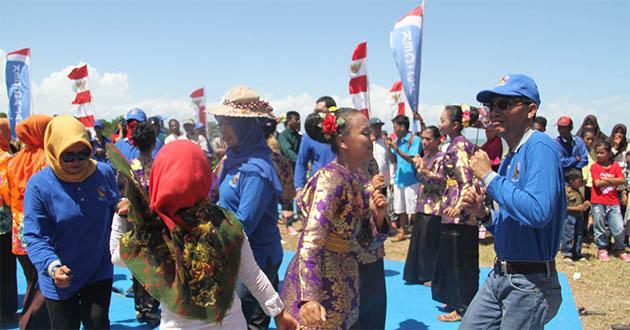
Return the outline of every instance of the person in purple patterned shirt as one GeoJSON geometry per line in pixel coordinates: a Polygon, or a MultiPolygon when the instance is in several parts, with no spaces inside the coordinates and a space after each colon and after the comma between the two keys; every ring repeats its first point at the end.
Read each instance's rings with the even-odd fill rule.
{"type": "Polygon", "coordinates": [[[354,239],[369,249],[378,249],[386,238],[387,224],[385,220],[387,207],[386,198],[378,190],[385,184],[381,175],[372,180],[372,189],[367,189],[358,171],[361,163],[372,158],[372,144],[370,138],[370,129],[367,118],[358,110],[346,108],[318,117],[309,117],[305,124],[307,134],[316,141],[330,144],[337,158],[317,171],[298,194],[297,201],[304,227],[298,242],[297,252],[289,264],[284,281],[282,296],[290,313],[304,326],[313,326],[328,329],[348,329],[357,321],[359,313],[359,277],[357,252],[349,247],[354,239]]]}
{"type": "Polygon", "coordinates": [[[450,143],[445,153],[444,166],[441,167],[440,175],[444,177],[446,185],[444,196],[441,202],[441,241],[437,257],[437,262],[432,281],[432,298],[445,304],[450,313],[438,316],[438,320],[446,322],[460,321],[478,289],[479,277],[479,255],[477,218],[461,211],[464,192],[475,187],[473,174],[469,164],[469,160],[476,150],[476,146],[465,138],[462,134],[462,129],[475,123],[480,115],[477,108],[465,106],[449,105],[443,110],[440,120],[440,129],[442,133],[450,138],[450,143]]]}

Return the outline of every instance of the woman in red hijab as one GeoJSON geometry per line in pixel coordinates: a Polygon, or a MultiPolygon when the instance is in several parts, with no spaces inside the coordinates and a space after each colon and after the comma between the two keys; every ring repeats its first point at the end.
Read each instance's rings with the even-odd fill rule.
{"type": "MultiPolygon", "coordinates": [[[[131,205],[128,217],[134,228],[125,234],[128,224],[123,218],[115,217],[112,229],[110,248],[113,264],[128,267],[154,298],[158,299],[162,307],[160,328],[187,329],[245,329],[246,325],[239,299],[234,290],[237,278],[245,283],[261,303],[268,315],[274,316],[278,329],[293,329],[297,325],[294,319],[285,311],[283,302],[267,278],[257,265],[242,226],[234,214],[211,204],[207,200],[212,184],[212,172],[206,156],[196,144],[186,140],[178,140],[164,146],[154,161],[150,177],[148,206],[133,177],[127,177],[130,182],[126,193],[131,205]]],[[[124,163],[110,157],[120,173],[125,173],[124,163]]]]}

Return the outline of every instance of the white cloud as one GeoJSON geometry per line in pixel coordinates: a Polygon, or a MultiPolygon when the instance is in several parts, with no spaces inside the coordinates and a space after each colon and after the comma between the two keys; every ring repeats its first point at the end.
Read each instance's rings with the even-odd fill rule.
{"type": "MultiPolygon", "coordinates": [[[[90,87],[94,101],[94,107],[97,118],[111,119],[124,114],[133,107],[139,107],[145,110],[148,115],[162,115],[169,118],[183,119],[194,115],[193,106],[188,95],[176,98],[161,96],[146,98],[139,98],[133,95],[133,86],[130,85],[128,75],[123,72],[105,72],[101,74],[97,68],[90,67],[90,87]]],[[[576,128],[580,125],[583,117],[590,113],[597,116],[602,127],[607,134],[614,124],[620,122],[628,122],[628,109],[630,109],[630,99],[626,96],[613,96],[584,103],[577,102],[571,94],[544,103],[539,113],[550,121],[548,129],[550,135],[555,135],[553,124],[558,117],[564,114],[570,115],[574,120],[576,128]]],[[[32,81],[33,97],[33,109],[34,113],[57,114],[73,114],[73,106],[70,104],[74,97],[72,82],[66,77],[72,68],[85,63],[79,63],[51,73],[40,82],[32,81]]],[[[262,90],[262,95],[274,108],[274,113],[278,114],[292,110],[297,111],[305,118],[313,109],[318,96],[307,94],[275,96],[262,90]]],[[[392,109],[389,101],[389,87],[372,84],[370,88],[370,96],[372,116],[378,117],[386,123],[385,130],[391,130],[392,109]]],[[[427,125],[437,125],[443,104],[420,104],[420,112],[427,125]]],[[[8,111],[8,101],[4,86],[5,51],[0,48],[0,80],[2,87],[0,94],[0,111],[8,111]]],[[[332,95],[339,107],[352,107],[351,97],[346,94],[341,95],[332,95]]],[[[207,99],[207,108],[220,104],[222,99],[207,99]]],[[[467,135],[477,134],[471,130],[467,135]]],[[[210,121],[213,116],[207,116],[210,121]]],[[[409,108],[406,115],[410,115],[409,108]]]]}

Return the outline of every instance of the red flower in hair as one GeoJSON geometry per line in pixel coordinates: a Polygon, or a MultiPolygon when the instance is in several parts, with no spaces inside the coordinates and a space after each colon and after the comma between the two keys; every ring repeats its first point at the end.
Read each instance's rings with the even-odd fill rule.
{"type": "Polygon", "coordinates": [[[322,123],[322,132],[326,135],[331,135],[337,132],[338,125],[337,123],[337,119],[334,114],[328,113],[325,117],[322,123]]]}

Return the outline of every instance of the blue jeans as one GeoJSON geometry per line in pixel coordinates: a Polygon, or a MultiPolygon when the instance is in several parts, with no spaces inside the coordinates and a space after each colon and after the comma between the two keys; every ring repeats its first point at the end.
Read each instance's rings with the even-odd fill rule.
{"type": "Polygon", "coordinates": [[[565,220],[562,231],[561,244],[561,251],[563,256],[578,259],[582,258],[581,249],[584,233],[584,221],[581,213],[567,213],[567,217],[565,220]]]}
{"type": "Polygon", "coordinates": [[[614,245],[613,247],[615,251],[623,251],[625,247],[624,238],[624,227],[619,205],[614,205],[594,204],[591,206],[594,225],[594,236],[596,245],[600,249],[606,249],[609,244],[609,236],[605,226],[607,225],[614,239],[614,245]]]}
{"type": "Polygon", "coordinates": [[[562,301],[561,288],[558,279],[557,272],[524,274],[501,274],[492,270],[470,304],[464,316],[459,329],[542,329],[557,313],[562,301]]]}

